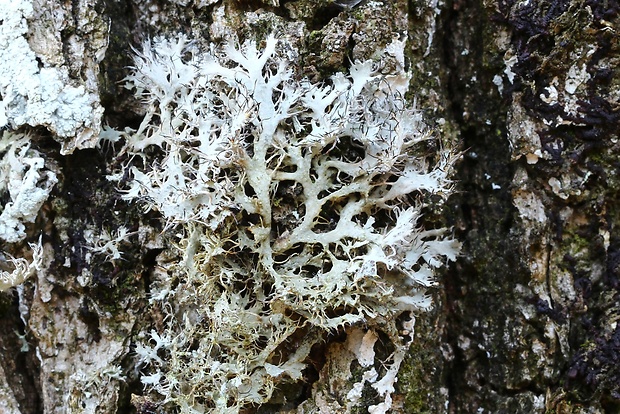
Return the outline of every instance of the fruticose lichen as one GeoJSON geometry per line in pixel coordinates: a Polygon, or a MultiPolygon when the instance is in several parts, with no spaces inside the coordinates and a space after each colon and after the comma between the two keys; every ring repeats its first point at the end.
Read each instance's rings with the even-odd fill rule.
{"type": "Polygon", "coordinates": [[[433,270],[456,256],[460,244],[448,237],[446,229],[424,229],[420,223],[431,194],[447,197],[453,186],[448,177],[454,157],[448,151],[437,154],[438,162],[431,166],[426,158],[412,155],[422,142],[431,139],[419,113],[404,101],[409,79],[401,59],[398,75],[378,75],[370,61],[353,64],[348,75],[339,72],[325,85],[299,79],[289,66],[297,53],[286,41],[268,37],[261,52],[252,41],[239,47],[229,44],[202,52],[182,36],[175,40],[159,38],[145,44],[126,83],[146,105],[146,116],[137,130],[105,131],[103,140],[125,143],[119,154],[127,157],[124,169],[111,176],[124,191],[124,198],[158,211],[166,222],[166,233],[176,249],[178,260],[162,261],[151,287],[151,301],[167,314],[162,331],[153,330],[135,350],[145,374],[141,378],[152,401],[178,407],[182,413],[235,413],[245,407],[268,402],[279,384],[303,381],[312,347],[336,331],[355,333],[347,342],[366,373],[348,394],[347,410],[358,404],[363,386],[373,387],[381,402],[368,408],[374,414],[390,410],[396,376],[413,333],[414,312],[427,310],[431,303],[425,289],[434,285],[433,270]],[[380,333],[392,343],[393,354],[381,363],[374,361],[374,345],[380,333]]]}
{"type": "MultiPolygon", "coordinates": [[[[32,250],[32,259],[28,260],[22,257],[18,258],[9,257],[7,261],[11,264],[12,270],[0,270],[0,292],[7,290],[24,282],[28,278],[36,273],[42,266],[42,246],[40,240],[39,243],[31,243],[30,247],[32,250]]],[[[4,256],[3,259],[7,259],[4,256]]]]}
{"type": "Polygon", "coordinates": [[[23,240],[26,236],[24,223],[34,223],[41,207],[48,197],[54,186],[58,181],[56,174],[46,166],[45,160],[36,150],[32,149],[30,139],[27,135],[4,132],[0,138],[0,154],[4,153],[0,161],[0,194],[8,194],[9,201],[3,206],[0,216],[0,239],[10,243],[14,243],[23,240]]]}
{"type": "MultiPolygon", "coordinates": [[[[0,240],[4,243],[18,243],[27,238],[26,229],[27,224],[34,222],[39,212],[58,180],[56,174],[50,167],[39,152],[31,148],[31,141],[28,135],[6,132],[0,134],[0,195],[5,202],[0,206],[0,240]]],[[[0,271],[0,292],[20,284],[39,270],[42,263],[42,247],[39,239],[39,243],[30,243],[32,260],[23,257],[15,258],[8,253],[0,253],[0,261],[5,269],[0,271]]]]}

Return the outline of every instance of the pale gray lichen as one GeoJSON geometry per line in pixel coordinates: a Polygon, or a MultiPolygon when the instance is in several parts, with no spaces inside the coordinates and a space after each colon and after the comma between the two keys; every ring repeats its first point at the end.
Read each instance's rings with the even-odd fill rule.
{"type": "Polygon", "coordinates": [[[0,270],[0,292],[7,290],[22,283],[28,278],[32,276],[42,269],[42,247],[41,240],[37,243],[31,243],[30,247],[32,251],[32,256],[31,260],[22,257],[16,258],[9,256],[7,261],[7,256],[3,255],[3,268],[8,266],[11,270],[0,270]]]}
{"type": "Polygon", "coordinates": [[[28,43],[29,28],[28,22],[34,15],[32,0],[0,0],[0,14],[2,21],[0,25],[0,127],[10,126],[16,128],[25,125],[46,127],[57,136],[70,142],[63,142],[63,152],[71,152],[74,147],[82,148],[90,145],[93,137],[98,135],[103,110],[99,104],[97,92],[86,90],[85,86],[70,79],[68,69],[63,66],[39,66],[36,55],[28,43]]]}
{"type": "Polygon", "coordinates": [[[30,148],[31,144],[27,135],[4,132],[0,138],[0,154],[4,153],[0,161],[0,194],[8,194],[9,201],[4,204],[0,216],[0,239],[12,243],[20,241],[26,237],[25,224],[34,222],[42,206],[47,199],[54,186],[58,181],[56,174],[46,166],[44,159],[37,151],[30,148]]]}
{"type": "Polygon", "coordinates": [[[190,3],[194,6],[198,8],[201,8],[206,7],[212,5],[218,2],[220,0],[172,0],[172,2],[182,6],[186,6],[190,5],[190,3]]]}
{"type": "MultiPolygon", "coordinates": [[[[410,81],[404,70],[395,75],[376,75],[371,61],[353,64],[349,74],[336,73],[329,84],[315,84],[296,77],[286,56],[287,43],[268,36],[262,52],[250,41],[239,48],[229,44],[201,53],[181,35],[177,40],[157,39],[145,44],[126,83],[147,106],[144,119],[137,131],[106,132],[105,139],[115,142],[124,137],[130,179],[123,196],[161,213],[181,258],[164,264],[166,276],[154,282],[153,297],[168,314],[163,332],[152,331],[135,350],[146,374],[141,379],[149,393],[187,413],[235,413],[245,406],[269,401],[277,384],[302,380],[312,346],[320,342],[328,332],[360,325],[370,332],[385,332],[395,350],[380,374],[369,369],[365,378],[384,400],[370,409],[374,414],[388,411],[397,373],[413,331],[413,312],[428,309],[430,301],[424,290],[435,284],[432,271],[456,255],[460,244],[447,236],[445,229],[424,230],[419,223],[430,194],[445,196],[453,189],[448,176],[454,157],[448,152],[439,153],[436,166],[413,154],[416,146],[430,138],[419,112],[407,106],[403,97],[410,81]]],[[[355,352],[367,367],[374,344],[371,333],[355,352]]],[[[350,392],[350,404],[355,406],[363,383],[350,392]]],[[[109,177],[121,183],[126,170],[109,177]]]]}
{"type": "MultiPolygon", "coordinates": [[[[9,243],[18,243],[27,238],[26,225],[35,221],[42,207],[58,180],[56,174],[50,167],[39,152],[31,148],[31,141],[28,135],[13,133],[5,131],[0,135],[0,196],[7,201],[1,205],[0,222],[0,240],[9,243]]],[[[20,284],[41,269],[42,263],[42,247],[40,239],[38,243],[30,243],[31,251],[26,253],[32,259],[27,259],[23,257],[14,257],[7,253],[0,253],[0,264],[3,269],[0,273],[0,292],[20,284]]]]}

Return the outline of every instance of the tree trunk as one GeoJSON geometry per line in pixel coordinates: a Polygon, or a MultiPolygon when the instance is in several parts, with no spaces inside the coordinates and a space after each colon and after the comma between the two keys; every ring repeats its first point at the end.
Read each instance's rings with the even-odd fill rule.
{"type": "MultiPolygon", "coordinates": [[[[618,134],[620,123],[620,3],[616,0],[439,0],[384,1],[280,0],[99,0],[56,1],[24,0],[0,3],[0,120],[3,130],[1,167],[3,216],[18,203],[11,173],[20,160],[22,184],[31,170],[39,174],[36,186],[45,192],[32,219],[26,213],[10,216],[19,223],[0,231],[5,257],[0,266],[12,271],[10,255],[35,263],[38,238],[43,246],[37,270],[24,283],[0,293],[0,411],[10,413],[133,413],[166,412],[171,409],[144,391],[136,348],[165,327],[167,313],[149,300],[173,255],[166,222],[155,211],[145,212],[142,205],[125,201],[116,183],[105,177],[120,170],[120,156],[114,145],[97,147],[100,134],[139,128],[145,108],[123,85],[135,55],[147,39],[184,33],[204,50],[233,36],[240,42],[274,33],[298,47],[296,74],[319,83],[337,72],[347,72],[353,62],[373,59],[396,39],[406,40],[405,60],[412,77],[407,100],[416,103],[438,143],[427,151],[462,151],[452,176],[457,189],[442,209],[429,207],[425,219],[428,226],[449,226],[463,245],[458,259],[437,275],[433,310],[416,315],[415,337],[398,374],[388,411],[404,413],[608,413],[620,411],[620,240],[618,134]],[[41,157],[42,167],[32,166],[41,157]]],[[[268,404],[244,407],[242,412],[380,412],[387,399],[361,379],[364,373],[351,350],[353,338],[367,330],[360,323],[327,333],[308,356],[303,381],[281,387],[268,404]],[[362,384],[358,404],[346,403],[356,382],[362,384]]],[[[389,360],[394,349],[381,334],[373,349],[378,359],[389,360]]]]}

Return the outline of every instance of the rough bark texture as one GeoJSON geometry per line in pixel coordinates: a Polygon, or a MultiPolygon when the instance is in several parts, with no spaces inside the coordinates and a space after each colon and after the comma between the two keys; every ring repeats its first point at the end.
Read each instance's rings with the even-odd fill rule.
{"type": "MultiPolygon", "coordinates": [[[[351,61],[367,59],[398,36],[408,36],[407,56],[413,76],[410,95],[423,110],[442,145],[465,151],[455,173],[459,192],[444,211],[430,212],[429,219],[453,226],[464,246],[460,259],[441,276],[434,312],[418,317],[415,342],[400,373],[395,396],[394,413],[608,413],[620,411],[620,240],[618,134],[620,123],[620,5],[617,0],[457,0],[365,1],[346,9],[328,1],[234,1],[78,0],[70,2],[34,2],[36,12],[28,18],[28,40],[41,66],[67,70],[72,83],[99,94],[87,132],[78,128],[75,137],[58,136],[48,123],[11,126],[32,135],[32,145],[57,172],[59,181],[35,223],[27,225],[30,242],[43,235],[46,268],[19,288],[0,293],[0,411],[9,413],[120,412],[150,413],[149,401],[144,399],[131,346],[162,321],[157,311],[145,312],[152,275],[165,260],[159,221],[121,200],[115,186],[105,179],[115,161],[111,152],[94,149],[91,132],[98,133],[99,102],[104,111],[104,122],[118,129],[140,122],[140,106],[118,82],[129,72],[131,49],[150,36],[183,32],[203,45],[222,40],[234,32],[240,39],[260,38],[275,30],[292,39],[301,50],[300,73],[319,80],[348,67],[351,61]],[[113,263],[91,252],[92,240],[123,225],[135,233],[123,251],[123,260],[113,263]]],[[[333,335],[311,366],[305,387],[291,389],[287,405],[281,401],[262,407],[259,412],[295,411],[304,400],[314,398],[315,412],[334,412],[343,391],[360,378],[340,378],[338,363],[342,363],[344,335],[333,335]]],[[[28,246],[5,243],[3,249],[18,257],[28,246]]],[[[376,395],[367,392],[367,406],[377,403],[376,395]]]]}

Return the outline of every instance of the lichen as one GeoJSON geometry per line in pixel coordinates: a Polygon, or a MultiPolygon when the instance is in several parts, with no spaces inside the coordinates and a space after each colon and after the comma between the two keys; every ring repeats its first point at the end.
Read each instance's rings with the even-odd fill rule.
{"type": "Polygon", "coordinates": [[[34,223],[39,211],[57,182],[57,176],[46,164],[45,160],[37,151],[32,149],[29,136],[5,132],[0,139],[0,153],[5,153],[0,160],[0,193],[4,194],[8,193],[8,202],[4,204],[0,219],[0,238],[9,243],[14,243],[22,240],[26,237],[25,228],[25,223],[34,223]]]}
{"type": "MultiPolygon", "coordinates": [[[[43,62],[29,43],[30,30],[28,20],[35,19],[35,13],[42,10],[36,10],[32,0],[0,1],[0,15],[2,19],[0,26],[0,127],[18,128],[25,125],[47,127],[63,144],[63,152],[68,153],[74,149],[92,145],[98,134],[103,110],[100,105],[98,97],[85,82],[76,81],[71,78],[68,68],[55,62],[43,62]]],[[[38,32],[33,35],[39,43],[34,46],[40,49],[47,35],[52,36],[56,33],[42,33],[38,32]]]]}
{"type": "Polygon", "coordinates": [[[30,247],[32,251],[32,259],[28,260],[22,257],[18,258],[9,257],[7,261],[12,268],[11,271],[5,270],[0,271],[0,292],[23,283],[27,278],[32,276],[39,270],[41,270],[42,260],[41,254],[42,252],[42,247],[39,240],[39,244],[31,243],[30,247]]]}
{"type": "MultiPolygon", "coordinates": [[[[166,311],[165,330],[150,332],[136,351],[145,373],[141,380],[153,400],[177,406],[183,412],[237,412],[244,407],[268,402],[279,384],[302,381],[311,349],[329,333],[365,325],[367,335],[381,331],[395,348],[376,377],[370,367],[365,377],[380,399],[369,410],[382,414],[391,408],[396,376],[413,333],[413,312],[425,311],[431,305],[425,289],[434,285],[433,271],[447,259],[454,260],[460,245],[442,229],[422,229],[420,221],[431,194],[446,197],[453,188],[448,176],[455,157],[449,152],[440,153],[438,165],[430,165],[424,156],[414,156],[417,145],[430,139],[419,112],[403,101],[409,80],[401,65],[398,75],[378,75],[371,61],[353,63],[349,74],[337,73],[327,85],[298,79],[289,68],[290,45],[269,35],[261,52],[252,41],[240,47],[211,45],[209,52],[201,52],[183,36],[175,40],[159,38],[145,44],[126,83],[147,106],[145,118],[137,130],[108,131],[103,138],[111,142],[126,141],[119,155],[129,154],[123,170],[110,176],[124,189],[124,198],[160,212],[179,258],[165,263],[153,285],[152,301],[166,311]]],[[[366,339],[352,352],[367,366],[374,342],[366,339]]],[[[349,406],[360,398],[352,389],[349,406]]]]}

